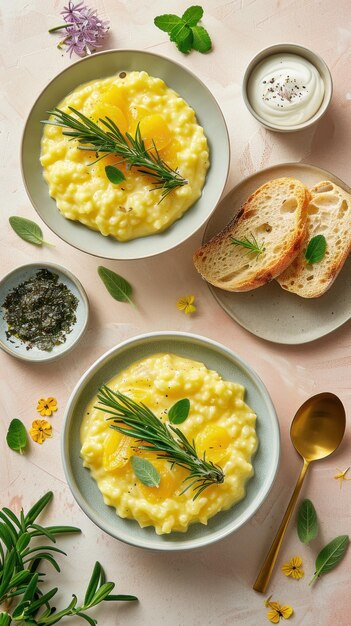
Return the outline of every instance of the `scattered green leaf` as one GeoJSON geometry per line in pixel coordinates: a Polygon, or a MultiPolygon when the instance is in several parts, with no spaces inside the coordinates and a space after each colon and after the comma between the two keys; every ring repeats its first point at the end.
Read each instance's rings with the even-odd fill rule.
{"type": "Polygon", "coordinates": [[[9,223],[18,236],[25,241],[35,245],[40,245],[44,244],[51,245],[43,239],[43,234],[41,228],[34,221],[18,216],[11,216],[9,219],[9,223]]]}
{"type": "Polygon", "coordinates": [[[173,14],[166,14],[158,16],[154,19],[154,24],[163,31],[168,33],[172,42],[174,42],[179,50],[184,53],[188,53],[192,48],[202,53],[208,52],[212,46],[211,38],[205,28],[197,24],[202,19],[204,11],[202,7],[198,5],[190,6],[183,14],[181,18],[173,14]]]}
{"type": "Polygon", "coordinates": [[[332,570],[342,559],[345,553],[349,543],[349,535],[342,535],[337,537],[325,546],[319,553],[316,559],[316,563],[315,564],[316,570],[310,584],[312,584],[322,575],[332,570]]]}
{"type": "Polygon", "coordinates": [[[312,264],[320,262],[324,258],[326,251],[327,244],[326,239],[324,235],[315,235],[309,242],[306,250],[304,255],[307,263],[312,264]]]}
{"type": "Polygon", "coordinates": [[[122,302],[128,302],[134,306],[135,306],[131,299],[133,291],[132,287],[128,281],[113,271],[103,266],[98,266],[98,273],[105,286],[112,297],[116,300],[122,302]]]}
{"type": "Polygon", "coordinates": [[[168,411],[168,415],[169,421],[173,424],[180,424],[184,422],[189,415],[190,407],[190,403],[189,399],[185,398],[178,401],[173,405],[172,405],[168,411]]]}
{"type": "Polygon", "coordinates": [[[151,487],[158,487],[160,483],[161,478],[159,473],[152,463],[146,459],[133,455],[131,458],[131,464],[134,472],[137,478],[145,485],[151,487]]]}
{"type": "Polygon", "coordinates": [[[302,501],[299,509],[298,516],[297,528],[298,536],[301,542],[307,544],[317,536],[318,532],[318,525],[317,514],[315,509],[312,503],[308,498],[302,501]]]}
{"type": "Polygon", "coordinates": [[[19,452],[22,454],[27,444],[27,432],[25,427],[23,423],[19,419],[15,418],[11,422],[9,426],[6,438],[7,443],[10,448],[15,451],[19,452]]]}
{"type": "Polygon", "coordinates": [[[126,180],[124,173],[119,169],[114,166],[108,164],[105,168],[105,172],[108,179],[112,183],[117,185],[126,180]]]}

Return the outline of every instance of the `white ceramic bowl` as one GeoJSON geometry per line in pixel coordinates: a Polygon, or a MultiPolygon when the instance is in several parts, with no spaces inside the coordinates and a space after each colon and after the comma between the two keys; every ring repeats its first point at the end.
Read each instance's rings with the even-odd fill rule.
{"type": "Polygon", "coordinates": [[[25,126],[22,144],[22,171],[24,183],[31,202],[44,222],[60,237],[68,243],[83,251],[103,258],[123,260],[144,258],[167,251],[182,243],[202,226],[216,207],[225,185],[229,167],[230,151],[228,133],[224,118],[216,101],[204,83],[185,67],[167,58],[148,52],[133,50],[111,50],[104,52],[96,53],[71,65],[55,77],[41,93],[30,112],[25,126]],[[122,70],[145,70],[151,75],[161,78],[185,100],[195,111],[199,123],[203,128],[209,143],[210,153],[210,166],[201,197],[184,215],[164,232],[126,242],[119,242],[111,237],[105,237],[81,224],[64,218],[57,208],[56,203],[49,195],[48,187],[42,175],[42,169],[39,161],[43,128],[41,121],[47,119],[47,111],[58,105],[63,98],[81,84],[94,80],[111,76],[122,70]]]}
{"type": "Polygon", "coordinates": [[[62,357],[73,349],[84,334],[87,325],[89,312],[89,306],[86,293],[80,281],[67,269],[57,264],[44,262],[46,263],[33,263],[17,267],[3,277],[0,281],[0,347],[9,354],[22,360],[39,363],[50,362],[62,357]],[[26,344],[14,337],[7,338],[6,333],[8,327],[4,317],[3,303],[8,293],[38,272],[41,269],[47,269],[59,276],[59,282],[64,283],[76,297],[78,300],[78,305],[75,312],[76,316],[76,321],[70,332],[66,334],[66,342],[56,346],[50,351],[39,350],[36,346],[28,350],[26,344]]]}
{"type": "Polygon", "coordinates": [[[63,464],[68,483],[78,504],[94,523],[113,537],[135,546],[166,551],[188,550],[210,544],[237,530],[253,515],[268,494],[274,480],[278,466],[280,445],[279,426],[273,405],[265,386],[255,372],[233,352],[224,346],[207,338],[187,333],[171,332],[160,332],[142,335],[121,343],[99,358],[87,371],[76,385],[66,407],[62,445],[63,464]],[[136,521],[118,517],[113,508],[106,505],[100,492],[88,469],[84,468],[80,455],[80,426],[88,403],[96,393],[100,386],[126,367],[140,359],[159,352],[172,353],[203,362],[207,367],[220,373],[224,379],[241,383],[246,387],[246,401],[257,414],[257,432],[259,440],[258,450],[253,460],[255,476],[247,482],[247,496],[229,510],[218,514],[209,520],[206,526],[199,523],[191,525],[186,533],[175,532],[160,536],[156,534],[153,527],[141,528],[136,521]]]}
{"type": "Polygon", "coordinates": [[[252,58],[247,67],[244,75],[242,87],[242,93],[245,104],[252,115],[267,129],[279,132],[293,132],[301,130],[310,126],[320,120],[328,108],[332,99],[333,87],[332,79],[330,71],[324,60],[316,53],[301,45],[290,43],[275,44],[263,49],[252,58]],[[303,123],[289,126],[283,126],[269,122],[258,114],[251,104],[248,95],[248,84],[251,74],[258,64],[266,58],[275,54],[285,54],[283,53],[295,54],[306,59],[316,67],[324,83],[324,96],[320,107],[312,117],[303,123]]]}

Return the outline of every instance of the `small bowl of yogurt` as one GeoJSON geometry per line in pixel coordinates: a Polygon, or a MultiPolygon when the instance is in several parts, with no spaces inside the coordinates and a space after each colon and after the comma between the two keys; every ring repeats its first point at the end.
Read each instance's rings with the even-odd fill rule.
{"type": "Polygon", "coordinates": [[[260,51],[250,62],[245,72],[243,82],[243,98],[250,112],[262,125],[271,130],[282,132],[294,132],[305,128],[317,122],[325,113],[331,101],[333,88],[332,78],[328,67],[321,57],[305,47],[295,44],[275,44],[260,51]]]}

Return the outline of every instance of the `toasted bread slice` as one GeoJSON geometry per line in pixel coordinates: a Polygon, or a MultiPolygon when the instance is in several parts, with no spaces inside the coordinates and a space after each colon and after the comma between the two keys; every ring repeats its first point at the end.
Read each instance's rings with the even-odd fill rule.
{"type": "Polygon", "coordinates": [[[351,249],[351,195],[332,182],[328,181],[322,181],[314,186],[311,190],[312,197],[308,209],[306,241],[300,253],[295,260],[277,279],[282,288],[306,298],[314,298],[319,297],[329,289],[340,271],[351,249]],[[327,242],[326,254],[321,261],[312,265],[307,264],[304,254],[309,241],[318,234],[323,234],[327,242]]]}
{"type": "Polygon", "coordinates": [[[205,280],[215,286],[227,291],[248,291],[267,283],[280,274],[294,259],[301,249],[306,235],[307,208],[310,196],[308,189],[299,180],[287,177],[272,180],[262,186],[252,194],[226,228],[196,251],[193,258],[195,266],[205,280]],[[240,245],[234,245],[232,239],[247,240],[257,243],[264,251],[258,254],[240,245]]]}

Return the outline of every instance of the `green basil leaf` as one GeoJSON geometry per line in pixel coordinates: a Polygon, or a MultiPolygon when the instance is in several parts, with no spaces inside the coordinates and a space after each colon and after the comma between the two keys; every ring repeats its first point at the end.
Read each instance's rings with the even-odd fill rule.
{"type": "Polygon", "coordinates": [[[23,240],[36,245],[41,245],[47,242],[44,242],[42,230],[36,223],[29,219],[18,216],[11,216],[9,219],[9,223],[18,236],[23,239],[23,240]]]}
{"type": "Polygon", "coordinates": [[[131,458],[131,464],[134,472],[137,478],[145,485],[151,487],[158,487],[160,483],[161,478],[159,473],[152,463],[146,459],[133,455],[131,458]]]}
{"type": "Polygon", "coordinates": [[[27,444],[27,434],[26,429],[24,425],[20,420],[15,418],[11,422],[9,426],[6,438],[7,443],[9,447],[13,450],[21,453],[22,454],[27,444]]]}
{"type": "Polygon", "coordinates": [[[124,173],[119,169],[111,165],[109,165],[105,167],[105,172],[108,179],[112,183],[117,185],[121,183],[122,181],[126,180],[124,173]]]}
{"type": "Polygon", "coordinates": [[[173,27],[177,24],[178,24],[181,19],[177,16],[172,14],[165,14],[163,15],[157,16],[154,20],[154,24],[160,29],[165,32],[170,33],[173,27]]]}
{"type": "Polygon", "coordinates": [[[320,576],[332,570],[342,559],[345,553],[349,543],[349,535],[342,535],[337,537],[325,546],[318,554],[315,565],[316,569],[315,573],[310,583],[311,584],[320,576]]]}
{"type": "Polygon", "coordinates": [[[309,242],[306,250],[304,255],[307,263],[312,264],[320,262],[324,258],[326,251],[327,244],[326,239],[324,235],[315,235],[309,242]]]}
{"type": "Polygon", "coordinates": [[[202,53],[205,53],[212,49],[212,44],[211,39],[206,29],[200,26],[195,26],[191,28],[193,36],[193,43],[192,45],[194,49],[202,53]]]}
{"type": "Polygon", "coordinates": [[[169,421],[173,424],[180,424],[184,422],[188,416],[190,409],[190,403],[189,399],[185,398],[178,401],[173,405],[172,405],[168,411],[168,415],[169,421]]]}
{"type": "Polygon", "coordinates": [[[103,266],[98,266],[98,273],[100,277],[111,296],[116,300],[122,302],[128,302],[133,305],[131,298],[133,289],[129,282],[122,277],[111,270],[103,266]]]}
{"type": "Polygon", "coordinates": [[[182,19],[187,22],[188,26],[196,26],[199,21],[202,17],[204,12],[202,7],[198,5],[197,5],[189,7],[182,16],[182,19]]]}
{"type": "Polygon", "coordinates": [[[317,514],[312,502],[308,499],[303,500],[299,509],[298,515],[297,530],[298,536],[301,542],[307,544],[317,536],[318,532],[318,527],[317,514]]]}

